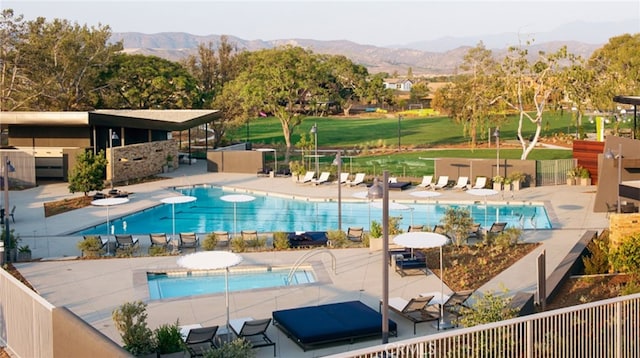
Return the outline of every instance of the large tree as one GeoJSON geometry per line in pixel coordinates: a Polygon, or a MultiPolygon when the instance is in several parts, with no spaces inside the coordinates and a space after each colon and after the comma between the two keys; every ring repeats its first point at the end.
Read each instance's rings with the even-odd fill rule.
{"type": "Polygon", "coordinates": [[[24,91],[28,88],[25,84],[25,80],[20,63],[21,59],[20,54],[17,48],[20,42],[24,41],[25,31],[25,24],[22,16],[15,16],[13,10],[9,9],[2,10],[0,21],[0,110],[5,111],[11,111],[21,107],[24,102],[30,98],[24,95],[24,91]]]}
{"type": "Polygon", "coordinates": [[[320,57],[302,48],[289,46],[285,47],[263,50],[251,53],[245,68],[231,84],[228,88],[236,90],[228,96],[235,96],[239,105],[241,105],[246,116],[254,116],[261,110],[276,117],[281,124],[286,145],[285,160],[288,163],[292,148],[291,136],[295,128],[301,124],[303,118],[310,108],[312,103],[322,99],[325,93],[320,85],[326,77],[321,70],[320,57]]]}
{"type": "Polygon", "coordinates": [[[329,75],[324,84],[329,93],[328,94],[329,98],[338,102],[342,108],[345,115],[348,116],[353,105],[361,100],[366,94],[369,86],[368,77],[368,71],[365,66],[356,64],[346,57],[341,55],[327,57],[323,63],[326,68],[325,74],[329,75]]]}

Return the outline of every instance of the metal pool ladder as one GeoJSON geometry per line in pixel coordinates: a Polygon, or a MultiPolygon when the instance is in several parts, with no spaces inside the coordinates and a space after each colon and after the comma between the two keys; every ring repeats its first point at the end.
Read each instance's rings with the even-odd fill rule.
{"type": "Polygon", "coordinates": [[[301,264],[305,261],[310,257],[322,253],[328,253],[332,258],[332,269],[335,276],[336,272],[336,259],[334,255],[331,251],[326,248],[317,248],[308,252],[299,258],[291,269],[288,275],[286,280],[286,284],[289,285],[293,276],[301,264]]]}

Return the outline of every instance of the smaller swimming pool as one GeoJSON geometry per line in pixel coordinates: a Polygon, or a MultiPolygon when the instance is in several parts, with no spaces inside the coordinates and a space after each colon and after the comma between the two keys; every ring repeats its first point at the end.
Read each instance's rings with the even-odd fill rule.
{"type": "MultiPolygon", "coordinates": [[[[225,278],[224,269],[214,271],[182,271],[160,272],[147,272],[147,280],[150,299],[162,299],[219,293],[225,292],[225,278]]],[[[266,288],[274,288],[287,286],[307,284],[316,282],[316,276],[311,266],[303,266],[297,269],[290,282],[286,282],[290,271],[289,267],[277,268],[267,267],[236,270],[230,271],[228,280],[229,292],[266,288]]]]}

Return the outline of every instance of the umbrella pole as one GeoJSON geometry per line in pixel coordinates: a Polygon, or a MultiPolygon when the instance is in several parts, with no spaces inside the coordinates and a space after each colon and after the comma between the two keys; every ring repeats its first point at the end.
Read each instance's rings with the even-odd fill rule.
{"type": "Polygon", "coordinates": [[[107,256],[111,255],[110,254],[110,235],[109,237],[110,224],[109,205],[107,205],[107,256]]]}
{"type": "Polygon", "coordinates": [[[229,302],[229,295],[228,278],[229,268],[227,267],[225,271],[225,292],[226,314],[226,320],[227,338],[226,336],[227,343],[230,342],[230,327],[229,323],[230,319],[229,302]]]}
{"type": "Polygon", "coordinates": [[[440,305],[441,313],[441,329],[443,325],[444,327],[444,304],[443,297],[444,285],[443,264],[443,253],[442,244],[440,247],[440,260],[441,280],[441,295],[440,299],[441,303],[440,305]]]}
{"type": "Polygon", "coordinates": [[[174,240],[176,239],[175,234],[175,204],[172,204],[172,240],[174,240]]]}
{"type": "Polygon", "coordinates": [[[236,217],[237,213],[236,212],[236,205],[237,205],[234,201],[234,237],[237,237],[237,228],[236,219],[237,221],[236,217]]]}

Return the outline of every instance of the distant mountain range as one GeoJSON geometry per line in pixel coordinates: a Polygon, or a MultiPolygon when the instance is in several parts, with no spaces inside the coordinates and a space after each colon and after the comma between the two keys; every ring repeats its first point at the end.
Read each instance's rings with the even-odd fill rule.
{"type": "MultiPolygon", "coordinates": [[[[396,72],[404,76],[410,67],[414,75],[441,75],[453,73],[462,60],[468,49],[475,46],[481,41],[499,58],[503,57],[508,47],[531,39],[535,41],[531,48],[531,53],[537,53],[540,49],[551,53],[565,44],[571,53],[589,58],[593,51],[603,46],[612,37],[628,33],[640,33],[640,26],[636,20],[625,22],[599,24],[580,22],[565,25],[549,33],[529,34],[520,34],[510,33],[459,38],[445,37],[435,40],[383,47],[359,44],[349,41],[322,41],[307,39],[287,39],[267,41],[259,40],[247,40],[227,35],[230,42],[236,44],[239,49],[253,51],[287,45],[299,46],[310,49],[316,53],[343,55],[355,62],[366,66],[370,73],[386,72],[392,74],[396,72]],[[570,39],[563,42],[563,38],[570,39]]],[[[165,33],[149,34],[127,32],[123,33],[113,33],[111,41],[123,41],[125,52],[152,55],[172,60],[179,60],[195,53],[199,43],[212,43],[214,48],[218,46],[220,35],[199,36],[186,33],[165,33]]]]}

